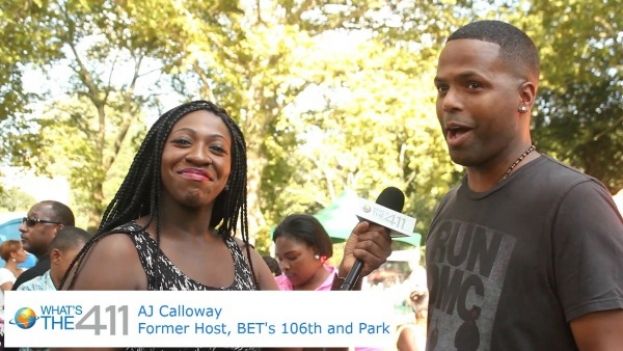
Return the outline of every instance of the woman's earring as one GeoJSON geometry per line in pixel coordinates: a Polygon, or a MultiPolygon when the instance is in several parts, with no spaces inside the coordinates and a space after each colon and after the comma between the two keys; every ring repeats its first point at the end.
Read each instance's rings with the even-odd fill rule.
{"type": "Polygon", "coordinates": [[[315,260],[319,260],[320,258],[321,257],[317,254],[315,254],[314,257],[315,260]]]}
{"type": "Polygon", "coordinates": [[[527,106],[522,104],[522,105],[519,106],[518,111],[522,113],[528,112],[527,111],[527,106]]]}

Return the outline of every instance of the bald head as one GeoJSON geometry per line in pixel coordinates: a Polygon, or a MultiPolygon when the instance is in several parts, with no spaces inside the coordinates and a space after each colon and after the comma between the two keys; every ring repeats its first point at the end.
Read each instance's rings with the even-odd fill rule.
{"type": "Polygon", "coordinates": [[[45,208],[50,215],[53,220],[67,226],[75,226],[75,218],[73,213],[70,208],[66,205],[60,202],[52,200],[46,200],[42,201],[32,207],[38,206],[38,207],[45,208]]]}
{"type": "Polygon", "coordinates": [[[42,257],[48,254],[50,244],[59,230],[66,226],[73,226],[75,221],[73,213],[66,205],[57,201],[47,200],[38,203],[32,206],[19,228],[25,249],[38,257],[42,257]]]}

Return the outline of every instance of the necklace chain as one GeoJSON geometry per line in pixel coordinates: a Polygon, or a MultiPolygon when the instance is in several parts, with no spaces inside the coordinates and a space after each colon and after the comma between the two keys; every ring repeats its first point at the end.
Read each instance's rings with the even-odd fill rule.
{"type": "Polygon", "coordinates": [[[504,175],[501,179],[502,180],[506,179],[513,171],[521,161],[531,153],[536,150],[536,149],[535,145],[530,145],[530,147],[523,152],[518,158],[518,159],[513,162],[506,171],[504,175]]]}

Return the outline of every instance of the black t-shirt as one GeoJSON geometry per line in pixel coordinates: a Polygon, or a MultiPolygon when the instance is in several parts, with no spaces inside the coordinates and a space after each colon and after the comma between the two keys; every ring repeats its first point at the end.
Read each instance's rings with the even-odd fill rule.
{"type": "Polygon", "coordinates": [[[465,181],[444,198],[431,225],[426,254],[430,295],[427,350],[577,350],[568,322],[588,313],[623,308],[623,220],[609,194],[601,183],[546,156],[542,156],[522,167],[490,191],[483,193],[472,192],[465,181]]]}

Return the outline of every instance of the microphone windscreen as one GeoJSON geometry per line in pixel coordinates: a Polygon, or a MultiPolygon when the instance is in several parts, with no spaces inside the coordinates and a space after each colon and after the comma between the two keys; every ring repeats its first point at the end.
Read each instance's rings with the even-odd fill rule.
{"type": "Polygon", "coordinates": [[[405,197],[403,193],[400,189],[393,187],[387,187],[381,192],[376,201],[376,203],[380,205],[395,211],[401,213],[404,205],[405,197]]]}

